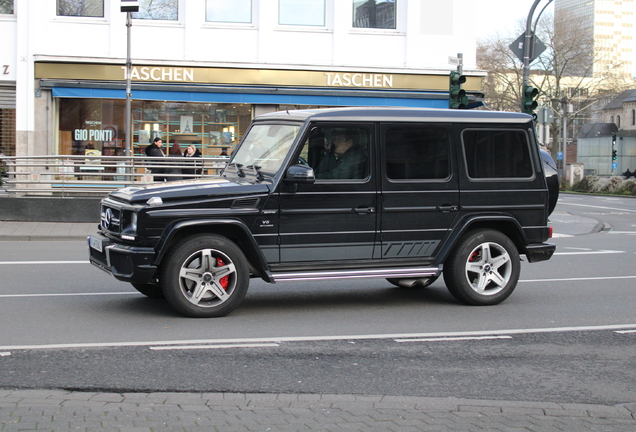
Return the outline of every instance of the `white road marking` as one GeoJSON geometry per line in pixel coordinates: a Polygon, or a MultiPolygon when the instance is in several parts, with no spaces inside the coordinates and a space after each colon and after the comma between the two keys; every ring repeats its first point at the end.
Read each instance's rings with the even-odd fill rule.
{"type": "Polygon", "coordinates": [[[636,333],[636,330],[625,330],[623,331],[615,331],[615,333],[622,334],[627,334],[636,333]]]}
{"type": "Polygon", "coordinates": [[[10,356],[12,354],[9,352],[0,352],[0,357],[10,356]]]}
{"type": "Polygon", "coordinates": [[[552,255],[585,255],[606,254],[617,254],[624,253],[627,251],[605,250],[596,250],[594,251],[590,251],[568,252],[556,252],[552,255]]]}
{"type": "Polygon", "coordinates": [[[50,265],[79,264],[90,264],[90,262],[84,260],[82,261],[0,261],[0,265],[50,265]]]}
{"type": "Polygon", "coordinates": [[[33,294],[8,294],[0,295],[0,298],[9,298],[32,297],[54,297],[77,296],[99,296],[122,295],[141,295],[140,293],[135,291],[136,292],[106,292],[84,293],[55,293],[33,294]]]}
{"type": "Polygon", "coordinates": [[[449,341],[454,341],[477,340],[481,340],[504,339],[512,339],[512,336],[477,336],[471,337],[465,336],[467,337],[448,337],[426,338],[404,339],[397,339],[394,341],[399,343],[406,342],[426,342],[449,341]]]}
{"type": "Polygon", "coordinates": [[[224,339],[177,340],[163,341],[137,341],[119,342],[52,344],[0,346],[0,351],[47,349],[98,348],[139,347],[189,345],[238,344],[251,344],[294,342],[337,341],[398,339],[420,338],[459,337],[491,336],[542,333],[555,333],[593,331],[608,331],[636,329],[636,324],[622,324],[618,325],[610,325],[521,329],[511,329],[478,331],[423,333],[384,334],[303,336],[224,339]]]}
{"type": "Polygon", "coordinates": [[[152,346],[148,348],[151,350],[182,350],[205,349],[214,349],[237,348],[247,348],[270,347],[278,347],[281,345],[277,343],[255,343],[253,344],[220,344],[208,345],[210,344],[202,345],[189,345],[167,346],[152,346]]]}
{"type": "Polygon", "coordinates": [[[606,233],[611,234],[619,234],[632,235],[636,235],[636,231],[609,231],[606,233]]]}
{"type": "Polygon", "coordinates": [[[636,210],[627,209],[615,208],[611,207],[599,206],[583,204],[579,204],[564,202],[559,202],[559,204],[576,206],[583,207],[595,208],[599,209],[612,210],[622,211],[629,212],[636,212],[636,210]]]}
{"type": "Polygon", "coordinates": [[[543,279],[539,279],[519,280],[519,283],[526,282],[556,282],[577,281],[600,280],[628,279],[636,279],[636,275],[630,275],[626,276],[604,276],[592,277],[570,278],[561,278],[543,279]]]}

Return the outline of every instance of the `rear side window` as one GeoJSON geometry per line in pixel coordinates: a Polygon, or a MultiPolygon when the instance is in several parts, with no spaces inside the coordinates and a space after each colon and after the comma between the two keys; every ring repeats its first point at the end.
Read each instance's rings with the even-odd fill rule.
{"type": "Polygon", "coordinates": [[[391,125],[384,132],[386,175],[391,180],[410,180],[445,179],[449,177],[450,169],[450,135],[447,129],[443,127],[420,125],[391,125]]]}
{"type": "Polygon", "coordinates": [[[468,129],[463,131],[462,136],[463,148],[468,176],[473,179],[523,178],[533,178],[533,170],[528,137],[524,130],[500,130],[468,129]]]}

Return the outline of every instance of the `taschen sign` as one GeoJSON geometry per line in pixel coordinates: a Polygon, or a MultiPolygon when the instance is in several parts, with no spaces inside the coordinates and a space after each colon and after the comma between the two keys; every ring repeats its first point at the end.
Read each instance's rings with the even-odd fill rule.
{"type": "MultiPolygon", "coordinates": [[[[337,71],[295,70],[187,67],[177,67],[150,65],[136,65],[131,68],[131,78],[133,82],[183,83],[237,85],[290,86],[317,87],[358,88],[443,91],[448,91],[448,74],[440,74],[375,73],[367,71],[337,71]]],[[[59,63],[37,62],[35,66],[35,78],[40,79],[90,80],[103,81],[126,81],[126,68],[120,65],[108,64],[59,63]]],[[[467,91],[481,91],[482,76],[467,76],[463,88],[467,91]]]]}

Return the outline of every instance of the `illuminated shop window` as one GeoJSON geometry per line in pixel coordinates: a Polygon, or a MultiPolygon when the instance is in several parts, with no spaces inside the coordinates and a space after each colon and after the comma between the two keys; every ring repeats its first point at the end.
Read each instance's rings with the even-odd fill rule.
{"type": "MultiPolygon", "coordinates": [[[[238,143],[251,121],[251,104],[226,104],[132,100],[133,127],[132,140],[133,155],[143,155],[145,149],[156,136],[162,139],[165,147],[169,148],[176,144],[183,150],[192,143],[198,148],[203,156],[213,157],[225,153],[230,154],[238,143]]],[[[124,156],[126,141],[124,122],[125,100],[117,99],[60,98],[58,102],[59,112],[59,128],[57,132],[57,154],[66,155],[84,155],[87,148],[98,150],[105,156],[124,156]]]]}

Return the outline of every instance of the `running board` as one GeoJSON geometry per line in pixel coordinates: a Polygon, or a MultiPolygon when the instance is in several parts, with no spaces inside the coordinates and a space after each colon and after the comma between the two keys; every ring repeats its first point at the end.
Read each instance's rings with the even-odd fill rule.
{"type": "Polygon", "coordinates": [[[392,268],[380,269],[331,271],[298,272],[292,273],[271,273],[275,282],[297,281],[320,280],[345,279],[378,278],[424,278],[438,276],[441,272],[441,268],[437,267],[423,267],[419,268],[392,268]]]}

